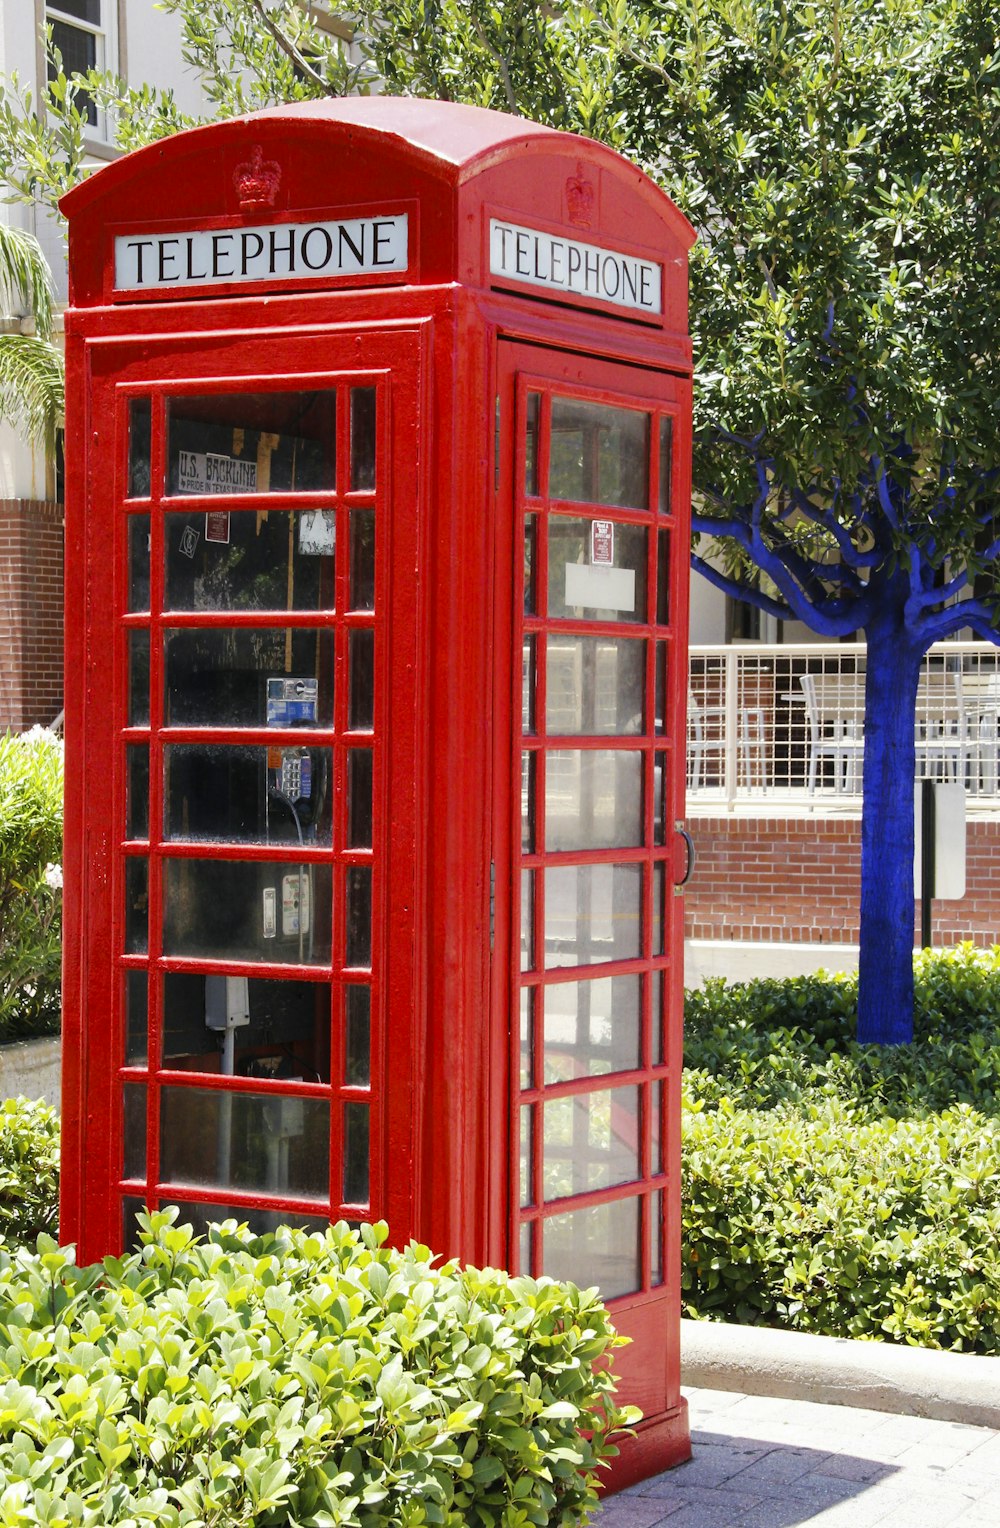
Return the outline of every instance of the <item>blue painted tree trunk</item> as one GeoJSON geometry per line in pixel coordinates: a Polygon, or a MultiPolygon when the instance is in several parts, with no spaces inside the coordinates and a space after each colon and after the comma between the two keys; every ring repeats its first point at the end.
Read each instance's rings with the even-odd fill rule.
{"type": "Polygon", "coordinates": [[[913,1041],[913,991],[914,891],[912,868],[914,845],[915,708],[924,644],[904,626],[900,602],[889,599],[883,613],[866,626],[867,648],[862,834],[858,1038],[861,1043],[900,1044],[913,1041]]]}

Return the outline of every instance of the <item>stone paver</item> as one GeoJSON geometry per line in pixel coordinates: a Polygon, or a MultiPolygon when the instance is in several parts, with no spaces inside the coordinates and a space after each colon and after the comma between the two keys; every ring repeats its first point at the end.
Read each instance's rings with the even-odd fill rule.
{"type": "Polygon", "coordinates": [[[801,1528],[978,1528],[1000,1528],[1000,1433],[991,1428],[836,1406],[702,1389],[686,1391],[690,1407],[693,1461],[641,1483],[610,1499],[595,1520],[594,1528],[801,1528]]]}

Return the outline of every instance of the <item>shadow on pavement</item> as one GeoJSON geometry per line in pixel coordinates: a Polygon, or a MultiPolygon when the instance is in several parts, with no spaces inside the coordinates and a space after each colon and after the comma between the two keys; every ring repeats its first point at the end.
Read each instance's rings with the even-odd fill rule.
{"type": "MultiPolygon", "coordinates": [[[[849,1453],[809,1448],[703,1430],[692,1431],[693,1460],[611,1497],[596,1518],[594,1528],[710,1528],[794,1528],[843,1503],[856,1502],[871,1487],[898,1473],[895,1466],[849,1453]]],[[[863,1528],[864,1514],[849,1507],[846,1511],[858,1528],[863,1528]]]]}

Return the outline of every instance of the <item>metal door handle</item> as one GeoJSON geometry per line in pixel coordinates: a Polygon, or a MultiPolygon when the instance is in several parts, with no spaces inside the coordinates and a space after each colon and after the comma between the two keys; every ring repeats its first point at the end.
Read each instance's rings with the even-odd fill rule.
{"type": "Polygon", "coordinates": [[[693,871],[696,859],[696,853],[694,844],[690,834],[681,823],[675,823],[675,830],[684,841],[686,848],[686,856],[687,856],[685,873],[679,881],[674,884],[677,891],[686,885],[693,871]]]}

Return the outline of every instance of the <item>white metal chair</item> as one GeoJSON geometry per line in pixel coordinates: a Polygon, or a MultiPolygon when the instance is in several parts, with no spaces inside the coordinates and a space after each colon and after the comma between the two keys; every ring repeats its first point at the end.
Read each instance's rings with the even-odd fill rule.
{"type": "Polygon", "coordinates": [[[689,690],[687,701],[687,789],[693,792],[701,788],[705,751],[705,730],[702,709],[696,697],[689,690]]]}
{"type": "Polygon", "coordinates": [[[860,786],[861,763],[864,749],[863,724],[859,717],[859,675],[816,675],[807,673],[798,676],[805,706],[808,737],[807,789],[810,795],[815,795],[821,761],[828,758],[833,764],[833,787],[836,793],[856,793],[860,786]]]}

